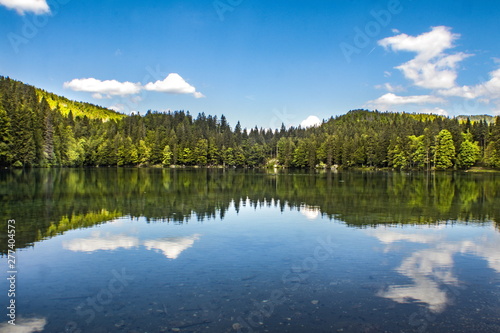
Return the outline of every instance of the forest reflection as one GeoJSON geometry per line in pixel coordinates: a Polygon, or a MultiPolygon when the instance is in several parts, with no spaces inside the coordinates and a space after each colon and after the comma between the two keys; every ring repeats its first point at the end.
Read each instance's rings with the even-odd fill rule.
{"type": "MultiPolygon", "coordinates": [[[[86,169],[46,169],[4,170],[0,172],[0,202],[3,219],[15,219],[23,222],[17,224],[17,247],[30,246],[33,242],[59,234],[72,229],[88,227],[124,216],[134,218],[143,217],[150,221],[173,223],[186,223],[194,220],[223,219],[227,211],[232,207],[238,212],[243,205],[260,206],[274,206],[281,210],[292,209],[298,210],[308,219],[323,218],[339,220],[353,227],[365,227],[389,224],[483,223],[494,222],[498,229],[500,218],[500,177],[494,174],[367,172],[306,172],[251,170],[110,168],[90,168],[86,169]]],[[[7,242],[2,241],[2,253],[6,252],[7,242]]],[[[1,230],[0,239],[6,240],[5,230],[1,230]]],[[[151,244],[152,248],[162,248],[160,244],[151,244]]]]}

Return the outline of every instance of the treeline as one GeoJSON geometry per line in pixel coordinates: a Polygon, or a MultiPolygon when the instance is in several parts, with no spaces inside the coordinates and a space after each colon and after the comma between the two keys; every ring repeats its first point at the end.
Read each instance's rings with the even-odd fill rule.
{"type": "Polygon", "coordinates": [[[9,167],[92,166],[180,165],[191,166],[257,167],[267,165],[301,168],[330,167],[365,167],[432,170],[465,169],[477,164],[500,169],[500,118],[496,117],[494,122],[463,120],[424,114],[386,113],[375,111],[357,110],[327,120],[320,126],[307,129],[295,127],[272,130],[260,128],[243,129],[239,122],[232,128],[225,117],[199,115],[195,118],[187,112],[162,113],[149,111],[144,115],[124,116],[90,104],[73,102],[11,79],[0,77],[0,165],[9,167]]]}

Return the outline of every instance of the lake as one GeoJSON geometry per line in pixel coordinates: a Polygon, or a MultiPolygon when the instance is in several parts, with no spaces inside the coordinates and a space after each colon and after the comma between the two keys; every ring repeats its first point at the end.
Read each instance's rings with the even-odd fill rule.
{"type": "Polygon", "coordinates": [[[0,275],[2,314],[0,332],[367,332],[500,332],[500,176],[495,174],[366,172],[314,172],[200,169],[93,168],[87,169],[0,170],[2,268],[0,275]],[[7,322],[9,279],[7,222],[15,218],[15,297],[16,331],[7,322]]]}

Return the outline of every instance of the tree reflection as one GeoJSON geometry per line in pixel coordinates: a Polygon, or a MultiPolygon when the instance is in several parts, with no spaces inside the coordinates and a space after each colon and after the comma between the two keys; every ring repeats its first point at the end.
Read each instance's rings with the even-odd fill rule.
{"type": "MultiPolygon", "coordinates": [[[[282,211],[289,208],[302,209],[303,213],[310,216],[322,216],[343,221],[351,226],[364,227],[382,224],[434,224],[442,222],[451,223],[472,223],[495,222],[497,227],[500,220],[500,177],[494,174],[369,172],[365,173],[306,172],[208,169],[101,168],[86,169],[50,169],[4,170],[0,172],[0,205],[4,221],[13,218],[18,220],[16,240],[18,247],[30,246],[34,242],[72,229],[88,227],[123,216],[144,217],[149,221],[162,221],[168,223],[187,223],[194,218],[200,221],[224,217],[232,204],[238,213],[240,205],[248,200],[251,205],[257,207],[263,204],[276,206],[282,211]]],[[[0,233],[3,254],[7,251],[6,232],[5,227],[0,233]]]]}

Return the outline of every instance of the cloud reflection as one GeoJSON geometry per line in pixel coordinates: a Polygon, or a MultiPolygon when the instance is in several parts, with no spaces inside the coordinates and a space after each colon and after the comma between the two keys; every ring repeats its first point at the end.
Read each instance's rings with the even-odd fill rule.
{"type": "Polygon", "coordinates": [[[5,322],[0,324],[0,333],[23,333],[42,332],[48,321],[44,318],[17,318],[16,321],[16,325],[12,325],[5,322]]]}
{"type": "Polygon", "coordinates": [[[431,248],[416,251],[410,256],[404,259],[396,271],[401,274],[411,279],[413,283],[408,285],[396,285],[390,286],[385,290],[379,292],[378,296],[385,297],[399,303],[407,303],[414,301],[425,303],[432,312],[437,313],[442,312],[451,301],[448,289],[457,288],[461,283],[453,273],[454,267],[453,257],[457,254],[462,253],[472,254],[485,259],[488,263],[489,267],[500,273],[500,236],[497,232],[490,236],[475,240],[447,241],[437,234],[430,234],[397,232],[390,230],[377,229],[367,232],[372,236],[376,237],[390,249],[392,243],[403,241],[425,244],[430,244],[431,248]]]}
{"type": "Polygon", "coordinates": [[[185,250],[193,246],[194,242],[200,238],[200,235],[196,234],[189,237],[172,237],[154,240],[149,240],[144,242],[144,244],[148,250],[158,250],[162,252],[167,258],[171,259],[175,259],[185,250]]]}
{"type": "Polygon", "coordinates": [[[91,237],[85,238],[79,238],[68,241],[63,242],[63,248],[73,251],[78,252],[92,252],[100,250],[115,250],[119,248],[129,249],[133,247],[137,247],[139,244],[139,240],[138,238],[125,235],[121,234],[115,235],[107,234],[103,235],[99,232],[93,232],[91,237]]]}
{"type": "Polygon", "coordinates": [[[199,239],[201,235],[195,234],[191,236],[181,237],[172,237],[147,240],[141,243],[139,238],[122,234],[102,234],[99,232],[93,232],[90,237],[73,239],[72,240],[63,242],[63,248],[75,252],[94,252],[100,250],[115,250],[120,248],[129,249],[143,245],[145,246],[147,250],[154,250],[161,251],[168,259],[175,259],[185,250],[193,246],[194,242],[199,239]]]}
{"type": "Polygon", "coordinates": [[[320,216],[321,212],[319,208],[317,207],[304,205],[300,207],[300,213],[308,219],[310,220],[314,220],[316,219],[320,216]]]}

